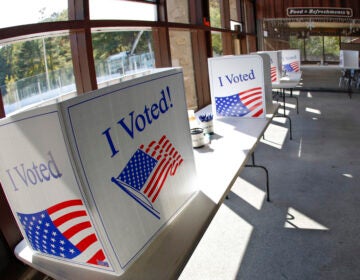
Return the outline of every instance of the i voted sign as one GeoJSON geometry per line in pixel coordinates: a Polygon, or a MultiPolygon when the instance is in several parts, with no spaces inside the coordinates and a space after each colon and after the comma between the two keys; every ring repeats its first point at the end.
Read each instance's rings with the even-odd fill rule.
{"type": "Polygon", "coordinates": [[[265,100],[264,67],[263,58],[259,55],[242,55],[240,56],[228,56],[212,58],[208,58],[209,76],[213,112],[216,117],[237,117],[260,118],[265,117],[266,113],[265,100]]]}
{"type": "Polygon", "coordinates": [[[0,141],[2,148],[0,152],[0,177],[2,186],[19,227],[28,244],[33,251],[47,258],[73,265],[101,271],[112,272],[116,271],[110,257],[110,252],[105,248],[94,220],[82,192],[81,184],[73,165],[69,148],[63,135],[61,115],[57,105],[47,107],[19,114],[0,121],[0,141]]]}
{"type": "Polygon", "coordinates": [[[197,190],[195,182],[195,168],[184,90],[182,70],[172,69],[132,80],[69,100],[62,103],[65,125],[79,170],[85,186],[85,192],[98,223],[103,226],[103,234],[107,239],[120,266],[124,270],[140,255],[142,251],[169,221],[187,202],[197,190]]]}
{"type": "Polygon", "coordinates": [[[291,49],[287,50],[281,50],[282,60],[282,67],[284,72],[299,72],[300,70],[300,60],[301,62],[300,55],[300,50],[296,49],[291,49]]]}
{"type": "Polygon", "coordinates": [[[41,260],[41,264],[51,263],[50,267],[56,267],[55,262],[116,275],[122,274],[142,253],[163,228],[169,225],[173,217],[182,210],[197,191],[194,157],[192,148],[183,81],[183,75],[181,69],[155,69],[149,74],[48,106],[32,110],[0,121],[0,179],[11,208],[24,237],[36,255],[33,261],[41,260]]]}

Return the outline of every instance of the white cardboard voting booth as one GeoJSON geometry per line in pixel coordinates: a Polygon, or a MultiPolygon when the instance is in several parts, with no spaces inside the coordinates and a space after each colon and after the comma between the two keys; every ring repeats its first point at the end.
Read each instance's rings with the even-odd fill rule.
{"type": "Polygon", "coordinates": [[[351,50],[340,50],[339,61],[340,61],[339,66],[343,68],[356,69],[360,68],[359,67],[359,51],[351,50]]]}
{"type": "Polygon", "coordinates": [[[271,112],[272,112],[273,108],[272,86],[271,78],[272,74],[271,63],[271,57],[266,53],[257,53],[263,58],[264,74],[264,79],[265,99],[265,103],[266,113],[271,112]]]}
{"type": "Polygon", "coordinates": [[[212,110],[216,118],[226,117],[263,118],[266,116],[266,108],[272,104],[270,70],[270,60],[268,55],[253,54],[252,55],[227,56],[211,58],[208,59],[210,87],[212,102],[212,110]]]}
{"type": "Polygon", "coordinates": [[[24,237],[30,247],[42,261],[58,262],[115,275],[121,275],[158,234],[197,192],[195,178],[195,167],[185,100],[182,71],[178,69],[167,69],[96,91],[59,103],[21,113],[0,121],[0,179],[11,208],[24,237]]]}
{"type": "Polygon", "coordinates": [[[262,51],[257,53],[262,54],[268,54],[270,57],[270,63],[271,81],[273,83],[275,83],[280,81],[282,73],[282,56],[281,51],[262,51]]]}
{"type": "Polygon", "coordinates": [[[281,50],[282,58],[282,70],[285,72],[298,72],[300,71],[301,61],[300,54],[300,50],[296,49],[290,49],[288,50],[281,50]]]}

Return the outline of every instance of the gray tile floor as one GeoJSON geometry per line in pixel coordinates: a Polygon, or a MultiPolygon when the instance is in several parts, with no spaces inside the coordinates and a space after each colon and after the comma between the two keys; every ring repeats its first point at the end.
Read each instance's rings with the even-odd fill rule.
{"type": "Polygon", "coordinates": [[[269,127],[265,134],[265,139],[260,142],[255,153],[256,163],[266,166],[269,171],[270,181],[271,203],[265,201],[265,175],[262,169],[245,168],[241,175],[232,188],[229,199],[224,202],[184,270],[179,279],[183,280],[210,279],[274,280],[287,279],[325,280],[338,279],[360,279],[360,159],[360,94],[354,94],[351,99],[344,93],[310,91],[299,93],[299,114],[296,113],[294,100],[289,99],[286,108],[293,123],[293,140],[289,140],[288,123],[282,123],[283,119],[277,119],[269,127]]]}

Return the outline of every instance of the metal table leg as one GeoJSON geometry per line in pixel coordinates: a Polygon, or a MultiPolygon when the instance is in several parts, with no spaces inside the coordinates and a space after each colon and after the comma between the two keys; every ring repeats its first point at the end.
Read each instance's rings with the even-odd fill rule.
{"type": "Polygon", "coordinates": [[[291,87],[290,92],[290,96],[289,97],[296,99],[296,106],[297,114],[299,114],[299,106],[298,97],[297,96],[293,96],[293,90],[291,87]]]}
{"type": "Polygon", "coordinates": [[[283,88],[282,92],[283,98],[283,105],[284,107],[283,114],[276,114],[275,117],[280,117],[287,118],[289,120],[290,140],[292,140],[292,124],[291,119],[290,117],[286,115],[285,106],[286,108],[285,103],[285,91],[283,88]]]}
{"type": "Polygon", "coordinates": [[[256,165],[255,162],[254,152],[253,154],[252,152],[252,163],[250,164],[245,165],[245,167],[257,168],[261,168],[265,171],[266,175],[266,186],[267,200],[269,203],[270,199],[269,184],[269,178],[268,171],[266,167],[260,165],[256,165]]]}

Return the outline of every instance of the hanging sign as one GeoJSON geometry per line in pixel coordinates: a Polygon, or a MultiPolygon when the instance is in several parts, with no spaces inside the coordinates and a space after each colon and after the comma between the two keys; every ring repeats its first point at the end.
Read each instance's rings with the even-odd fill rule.
{"type": "Polygon", "coordinates": [[[351,8],[332,8],[334,7],[329,8],[325,7],[290,7],[288,8],[287,9],[287,16],[290,17],[350,17],[348,18],[353,17],[353,12],[351,8]]]}

